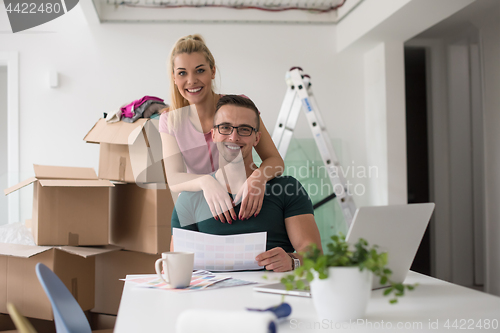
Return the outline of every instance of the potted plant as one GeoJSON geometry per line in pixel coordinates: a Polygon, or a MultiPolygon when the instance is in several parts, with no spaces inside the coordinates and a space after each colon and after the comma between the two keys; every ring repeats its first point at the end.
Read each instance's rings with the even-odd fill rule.
{"type": "Polygon", "coordinates": [[[384,291],[385,296],[391,295],[390,303],[397,303],[397,298],[404,295],[405,289],[413,290],[416,285],[407,285],[390,281],[391,270],[387,268],[387,253],[378,251],[376,245],[370,247],[365,239],[361,239],[351,248],[343,235],[334,235],[331,242],[327,244],[327,250],[324,255],[316,246],[312,246],[307,252],[303,253],[303,264],[290,275],[284,277],[280,280],[289,290],[294,288],[305,289],[304,277],[309,281],[313,302],[321,319],[326,319],[338,322],[354,319],[362,318],[365,314],[368,301],[370,297],[373,275],[380,279],[380,285],[390,285],[384,291]]]}

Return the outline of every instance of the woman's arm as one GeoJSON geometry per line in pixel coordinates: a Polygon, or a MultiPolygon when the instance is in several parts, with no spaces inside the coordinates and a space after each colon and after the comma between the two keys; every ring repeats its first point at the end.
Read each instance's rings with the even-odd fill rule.
{"type": "Polygon", "coordinates": [[[252,216],[257,216],[261,210],[262,204],[264,198],[265,186],[268,181],[280,175],[284,172],[284,162],[277,149],[261,118],[260,119],[260,127],[261,137],[259,142],[255,148],[262,161],[260,167],[254,171],[247,181],[248,186],[244,187],[240,190],[235,198],[236,203],[237,201],[242,200],[239,219],[246,219],[252,216]]]}
{"type": "Polygon", "coordinates": [[[171,191],[179,193],[183,191],[187,191],[194,192],[202,190],[206,183],[210,183],[210,179],[214,179],[209,175],[200,175],[187,173],[185,170],[185,166],[183,158],[175,137],[167,133],[160,133],[161,136],[164,162],[167,179],[171,191]]]}
{"type": "Polygon", "coordinates": [[[161,132],[161,136],[164,162],[167,181],[171,191],[179,193],[185,191],[193,192],[202,191],[214,218],[218,219],[222,222],[231,222],[236,219],[236,214],[234,210],[232,201],[228,194],[226,189],[215,179],[209,175],[201,175],[186,173],[184,161],[182,154],[179,148],[175,137],[167,133],[161,132]]]}
{"type": "Polygon", "coordinates": [[[261,118],[260,120],[260,128],[261,136],[260,141],[255,148],[261,159],[262,163],[258,169],[261,169],[263,180],[264,178],[266,182],[280,175],[284,172],[284,162],[277,149],[261,118]]]}

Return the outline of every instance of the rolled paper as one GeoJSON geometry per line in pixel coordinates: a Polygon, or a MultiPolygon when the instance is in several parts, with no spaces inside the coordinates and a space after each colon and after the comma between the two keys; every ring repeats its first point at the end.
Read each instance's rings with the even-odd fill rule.
{"type": "Polygon", "coordinates": [[[249,311],[216,310],[204,309],[190,309],[181,313],[177,320],[176,329],[176,333],[236,333],[276,333],[276,316],[271,312],[267,311],[263,312],[249,311]]]}

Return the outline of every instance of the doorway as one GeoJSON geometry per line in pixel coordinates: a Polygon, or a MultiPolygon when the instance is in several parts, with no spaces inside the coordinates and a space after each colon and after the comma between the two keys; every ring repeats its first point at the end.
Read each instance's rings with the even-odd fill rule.
{"type": "MultiPolygon", "coordinates": [[[[430,274],[435,277],[465,286],[479,288],[483,284],[484,266],[484,157],[481,64],[479,32],[473,26],[467,25],[426,34],[434,38],[417,38],[405,43],[408,52],[423,52],[424,56],[423,61],[425,70],[418,70],[425,76],[425,94],[420,93],[422,102],[413,102],[417,105],[425,101],[428,110],[419,116],[427,116],[427,132],[424,136],[423,128],[419,133],[410,134],[413,128],[407,126],[409,142],[416,139],[414,134],[422,140],[427,139],[428,179],[425,183],[421,172],[412,175],[409,166],[407,178],[421,177],[421,190],[427,187],[429,201],[437,203],[426,237],[419,250],[419,256],[425,255],[430,265],[430,274]]],[[[408,165],[413,154],[409,146],[408,151],[408,165]]],[[[409,194],[409,203],[416,199],[409,194]]],[[[408,91],[407,86],[407,94],[416,94],[408,91]]]]}
{"type": "MultiPolygon", "coordinates": [[[[19,56],[18,52],[10,52],[0,51],[0,68],[2,71],[0,75],[0,139],[1,143],[0,154],[0,182],[7,182],[0,184],[6,188],[19,183],[19,111],[19,56]]],[[[14,223],[20,221],[20,198],[19,193],[13,193],[7,196],[0,196],[1,213],[0,214],[0,225],[7,223],[14,223]]]]}
{"type": "MultiPolygon", "coordinates": [[[[406,126],[407,164],[407,176],[408,204],[430,202],[429,189],[429,162],[427,108],[426,49],[422,47],[405,47],[404,53],[405,71],[406,126]]],[[[431,275],[431,226],[429,225],[424,235],[412,265],[411,270],[427,275],[431,275]]]]}

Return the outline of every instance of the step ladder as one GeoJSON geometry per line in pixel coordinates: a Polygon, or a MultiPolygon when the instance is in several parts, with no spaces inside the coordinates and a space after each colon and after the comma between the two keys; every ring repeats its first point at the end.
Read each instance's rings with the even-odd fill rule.
{"type": "Polygon", "coordinates": [[[350,227],[356,208],[352,195],[348,190],[348,185],[346,180],[340,171],[341,166],[333,148],[311,88],[310,76],[302,74],[302,69],[299,67],[293,67],[286,74],[287,91],[280,110],[275,128],[271,137],[284,160],[301,110],[303,110],[321,156],[334,190],[329,196],[314,205],[315,209],[336,197],[340,205],[348,228],[350,227]]]}

